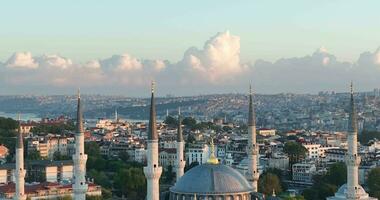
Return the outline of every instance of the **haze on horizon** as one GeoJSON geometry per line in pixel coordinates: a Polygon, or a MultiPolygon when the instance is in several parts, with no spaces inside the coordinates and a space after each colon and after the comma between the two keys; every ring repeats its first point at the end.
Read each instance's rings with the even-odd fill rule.
{"type": "Polygon", "coordinates": [[[370,90],[380,87],[380,24],[379,1],[371,0],[363,2],[351,0],[293,1],[240,1],[236,2],[204,1],[181,2],[175,1],[156,2],[146,1],[132,2],[122,1],[69,1],[56,2],[46,1],[10,1],[2,3],[0,42],[0,94],[73,94],[79,86],[84,93],[103,94],[116,94],[130,96],[147,96],[151,79],[157,80],[158,92],[162,95],[171,94],[176,96],[183,95],[246,92],[250,81],[258,93],[270,94],[283,92],[306,93],[315,93],[319,91],[348,91],[349,82],[353,80],[358,91],[370,90]]]}

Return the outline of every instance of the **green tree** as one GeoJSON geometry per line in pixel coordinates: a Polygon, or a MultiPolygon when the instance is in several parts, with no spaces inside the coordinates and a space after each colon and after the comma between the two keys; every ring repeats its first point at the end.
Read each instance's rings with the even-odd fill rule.
{"type": "Polygon", "coordinates": [[[173,180],[175,176],[175,173],[173,171],[173,166],[171,165],[169,165],[165,171],[164,169],[164,173],[163,180],[165,183],[172,183],[173,180]]]}
{"type": "Polygon", "coordinates": [[[175,118],[171,116],[167,116],[165,120],[164,119],[164,123],[168,125],[168,126],[173,128],[178,126],[178,120],[175,118]]]}
{"type": "Polygon", "coordinates": [[[102,196],[104,200],[107,200],[112,198],[112,194],[111,190],[110,190],[103,188],[102,189],[102,196]]]}
{"type": "Polygon", "coordinates": [[[335,164],[331,165],[328,171],[324,177],[323,175],[323,182],[325,182],[332,185],[339,186],[343,185],[347,180],[347,170],[346,166],[343,162],[339,162],[337,163],[333,163],[335,164]]]}
{"type": "Polygon", "coordinates": [[[68,131],[73,131],[75,130],[75,126],[73,122],[71,121],[67,122],[69,123],[51,124],[39,124],[31,129],[30,131],[35,134],[39,134],[38,135],[50,133],[57,134],[63,134],[68,131]]]}
{"type": "Polygon", "coordinates": [[[95,183],[105,188],[111,188],[112,186],[112,184],[109,178],[104,171],[98,171],[94,169],[92,169],[87,173],[88,177],[93,178],[95,183]]]}
{"type": "Polygon", "coordinates": [[[62,155],[59,151],[55,151],[57,152],[54,152],[53,156],[53,160],[57,161],[64,160],[68,160],[72,159],[70,157],[66,155],[62,155]]]}
{"type": "Polygon", "coordinates": [[[360,142],[360,143],[365,144],[366,144],[370,141],[376,139],[380,140],[380,132],[374,131],[364,131],[360,134],[359,134],[358,138],[360,142]]]}
{"type": "Polygon", "coordinates": [[[86,142],[85,145],[85,153],[89,156],[90,156],[97,157],[95,158],[101,157],[100,150],[100,149],[99,145],[95,142],[86,142]]]}
{"type": "Polygon", "coordinates": [[[260,192],[267,195],[271,195],[273,192],[273,190],[278,194],[282,192],[282,190],[280,180],[278,176],[274,174],[270,173],[265,173],[267,174],[263,174],[259,179],[258,187],[259,191],[260,192]]]}
{"type": "Polygon", "coordinates": [[[103,200],[103,197],[101,196],[94,196],[86,195],[86,200],[103,200]]]}
{"type": "Polygon", "coordinates": [[[380,199],[380,168],[376,168],[371,170],[368,176],[368,183],[369,191],[372,196],[377,198],[380,199]]]}
{"type": "Polygon", "coordinates": [[[27,154],[27,155],[26,159],[29,160],[43,160],[43,159],[40,154],[40,152],[36,150],[31,150],[33,151],[29,151],[27,154]]]}
{"type": "Polygon", "coordinates": [[[16,130],[18,129],[19,125],[20,124],[16,121],[10,118],[8,118],[0,117],[0,144],[2,144],[8,148],[9,150],[9,156],[7,156],[7,161],[11,161],[12,159],[12,154],[13,156],[15,152],[16,136],[16,130]]]}
{"type": "Polygon", "coordinates": [[[144,199],[146,195],[146,181],[142,168],[137,168],[131,167],[133,168],[124,169],[120,169],[119,171],[114,178],[114,187],[121,192],[121,194],[125,196],[129,199],[144,199]]]}
{"type": "Polygon", "coordinates": [[[294,164],[305,158],[307,150],[306,148],[299,143],[290,141],[292,142],[286,142],[284,148],[284,152],[288,155],[290,163],[290,167],[294,166],[292,165],[294,164]]]}
{"type": "Polygon", "coordinates": [[[182,124],[188,127],[193,130],[196,128],[197,122],[194,118],[190,117],[186,117],[182,120],[182,124]]]}
{"type": "Polygon", "coordinates": [[[303,196],[307,199],[314,200],[325,199],[329,196],[333,196],[334,194],[340,186],[346,182],[346,176],[347,170],[345,164],[341,162],[337,163],[335,163],[331,165],[328,171],[325,175],[315,175],[314,178],[314,183],[312,187],[305,190],[304,189],[303,196]]]}

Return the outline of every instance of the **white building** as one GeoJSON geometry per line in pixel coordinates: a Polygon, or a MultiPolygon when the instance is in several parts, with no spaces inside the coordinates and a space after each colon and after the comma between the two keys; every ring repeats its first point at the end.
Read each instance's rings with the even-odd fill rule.
{"type": "Polygon", "coordinates": [[[293,177],[293,181],[308,183],[312,183],[312,178],[315,173],[316,175],[317,170],[315,164],[313,163],[297,163],[292,166],[293,177]]]}
{"type": "Polygon", "coordinates": [[[188,165],[189,165],[194,162],[199,162],[197,163],[202,164],[206,163],[209,156],[209,148],[207,144],[202,144],[204,145],[194,145],[186,149],[186,158],[188,165]]]}

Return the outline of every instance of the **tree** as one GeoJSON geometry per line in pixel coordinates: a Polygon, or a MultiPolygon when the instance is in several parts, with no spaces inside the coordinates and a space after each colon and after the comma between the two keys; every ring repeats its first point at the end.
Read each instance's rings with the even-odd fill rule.
{"type": "Polygon", "coordinates": [[[175,173],[173,171],[173,166],[171,165],[169,165],[165,171],[164,169],[164,174],[163,179],[165,183],[171,183],[173,180],[175,176],[175,173]]]}
{"type": "Polygon", "coordinates": [[[57,152],[54,152],[53,156],[53,160],[57,161],[64,160],[68,160],[72,159],[70,157],[66,155],[62,155],[59,151],[55,151],[57,152]]]}
{"type": "Polygon", "coordinates": [[[94,169],[92,169],[87,173],[88,177],[93,178],[95,183],[105,188],[110,188],[112,187],[112,183],[111,183],[109,178],[105,173],[104,171],[98,171],[94,169]]]}
{"type": "Polygon", "coordinates": [[[114,178],[114,187],[121,192],[121,194],[125,196],[129,199],[144,199],[146,195],[146,180],[143,172],[141,168],[137,168],[131,167],[133,168],[124,169],[120,169],[119,171],[114,178]]]}
{"type": "Polygon", "coordinates": [[[36,150],[31,150],[33,151],[29,151],[26,158],[28,160],[43,160],[42,156],[41,158],[40,152],[36,150]]]}
{"type": "Polygon", "coordinates": [[[7,157],[7,161],[9,161],[12,159],[11,154],[12,156],[15,152],[16,136],[16,131],[19,126],[19,123],[16,121],[10,118],[8,118],[0,117],[0,144],[2,144],[8,148],[9,150],[9,157],[7,157]]]}
{"type": "Polygon", "coordinates": [[[30,131],[35,134],[45,134],[49,133],[58,134],[62,134],[66,132],[67,131],[73,131],[75,130],[75,126],[73,122],[71,121],[67,122],[69,123],[51,124],[39,124],[31,129],[30,131]]]}
{"type": "Polygon", "coordinates": [[[258,185],[259,192],[260,192],[267,195],[271,195],[273,192],[273,190],[278,194],[283,191],[282,190],[280,180],[278,176],[274,174],[270,173],[265,173],[267,174],[263,174],[259,179],[259,187],[258,185]]]}
{"type": "Polygon", "coordinates": [[[290,163],[290,167],[294,166],[292,165],[298,162],[304,158],[305,158],[307,150],[305,147],[300,144],[296,142],[286,142],[284,148],[284,152],[288,155],[290,163]]]}
{"type": "Polygon", "coordinates": [[[101,157],[100,150],[100,149],[99,145],[95,142],[86,142],[85,145],[85,153],[89,156],[98,157],[96,158],[101,157]]]}
{"type": "Polygon", "coordinates": [[[363,131],[359,136],[358,138],[359,140],[362,144],[366,144],[370,141],[376,138],[376,139],[380,140],[380,132],[374,131],[363,131]]]}
{"type": "Polygon", "coordinates": [[[371,170],[368,176],[368,183],[369,191],[372,196],[377,198],[380,199],[380,168],[376,168],[371,170]]]}
{"type": "Polygon", "coordinates": [[[304,190],[303,195],[306,199],[314,200],[325,199],[329,196],[333,196],[334,194],[340,186],[346,182],[346,175],[347,171],[346,166],[344,163],[340,162],[341,163],[335,163],[331,165],[328,171],[325,175],[316,175],[313,177],[314,181],[314,185],[310,188],[304,190]]]}
{"type": "Polygon", "coordinates": [[[188,127],[193,130],[196,127],[197,123],[195,119],[191,117],[187,117],[182,120],[182,124],[188,127]]]}
{"type": "Polygon", "coordinates": [[[339,163],[333,163],[335,164],[331,165],[328,171],[324,177],[323,178],[324,180],[322,181],[332,185],[339,186],[343,185],[347,180],[347,169],[346,165],[342,162],[337,162],[339,163]]]}
{"type": "Polygon", "coordinates": [[[165,120],[164,119],[164,123],[168,125],[170,127],[177,127],[178,125],[178,120],[171,116],[167,116],[165,120]]]}
{"type": "Polygon", "coordinates": [[[187,145],[190,144],[194,143],[196,139],[194,135],[190,133],[189,133],[187,137],[187,140],[185,144],[187,145]]]}
{"type": "Polygon", "coordinates": [[[101,196],[94,196],[86,195],[86,200],[103,200],[103,197],[101,196]]]}
{"type": "Polygon", "coordinates": [[[112,192],[110,190],[103,188],[102,189],[102,198],[105,200],[111,199],[112,197],[112,192]]]}

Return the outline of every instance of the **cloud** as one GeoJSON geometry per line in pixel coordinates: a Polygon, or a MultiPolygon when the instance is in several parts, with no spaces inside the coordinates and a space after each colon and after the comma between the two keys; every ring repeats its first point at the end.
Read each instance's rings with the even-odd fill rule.
{"type": "Polygon", "coordinates": [[[105,59],[101,61],[101,66],[106,70],[139,70],[143,68],[142,64],[138,59],[133,57],[128,54],[123,54],[121,55],[113,55],[112,57],[105,59]]]}
{"type": "Polygon", "coordinates": [[[11,56],[5,64],[7,67],[14,68],[23,68],[34,69],[38,67],[38,63],[36,62],[35,61],[30,52],[16,52],[11,56]]]}
{"type": "Polygon", "coordinates": [[[189,94],[246,91],[248,83],[252,82],[258,92],[265,93],[292,92],[317,92],[323,90],[330,90],[345,91],[349,81],[354,80],[361,89],[371,89],[380,85],[380,48],[372,52],[365,52],[360,55],[357,61],[352,63],[341,61],[323,46],[307,55],[298,57],[282,58],[272,62],[259,59],[252,63],[242,63],[240,57],[240,38],[226,31],[218,33],[205,42],[202,48],[191,47],[186,50],[183,57],[177,62],[170,62],[166,60],[137,58],[129,53],[125,53],[104,58],[91,60],[82,64],[65,57],[55,54],[47,54],[39,56],[34,56],[29,52],[16,52],[5,62],[0,64],[0,90],[7,92],[15,90],[26,92],[39,92],[56,93],[56,91],[64,91],[79,87],[98,93],[110,93],[142,95],[148,93],[145,89],[149,87],[149,83],[152,79],[156,80],[163,94],[189,94]]]}
{"type": "MultiPolygon", "coordinates": [[[[233,79],[233,76],[240,74],[243,70],[243,68],[240,63],[240,37],[232,35],[227,31],[225,32],[218,33],[207,41],[204,45],[203,49],[199,49],[195,47],[190,48],[186,51],[182,60],[178,65],[187,69],[191,72],[196,74],[196,77],[201,77],[205,80],[212,83],[220,83],[220,82],[233,79]]],[[[197,78],[196,81],[200,81],[197,78]]]]}
{"type": "Polygon", "coordinates": [[[73,64],[71,60],[72,59],[70,59],[53,54],[52,55],[48,55],[46,54],[36,58],[37,61],[41,67],[50,68],[61,69],[65,69],[72,66],[73,64]]]}

